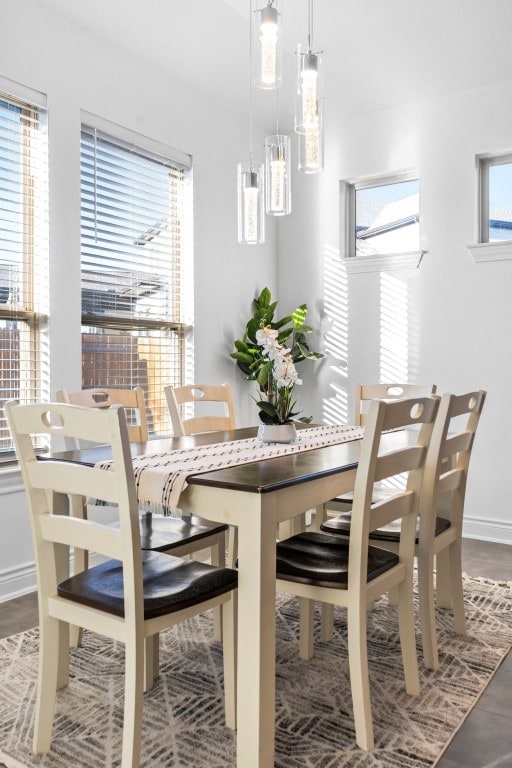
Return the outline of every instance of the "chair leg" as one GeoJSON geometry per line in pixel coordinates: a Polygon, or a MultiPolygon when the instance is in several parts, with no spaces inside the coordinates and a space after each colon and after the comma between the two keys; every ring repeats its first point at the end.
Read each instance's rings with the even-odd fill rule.
{"type": "Polygon", "coordinates": [[[394,587],[389,590],[388,595],[388,604],[393,606],[397,606],[398,604],[398,591],[396,587],[394,587]]]}
{"type": "Polygon", "coordinates": [[[304,660],[310,660],[313,656],[313,629],[314,607],[314,601],[307,598],[299,597],[300,619],[299,657],[304,660]]]}
{"type": "Polygon", "coordinates": [[[451,579],[450,575],[451,567],[451,547],[447,547],[436,554],[436,600],[438,608],[452,609],[452,604],[451,579]]]}
{"type": "Polygon", "coordinates": [[[38,685],[33,738],[33,753],[38,754],[43,754],[49,751],[51,745],[57,686],[58,682],[61,650],[60,645],[60,639],[63,635],[62,628],[68,633],[69,626],[47,615],[41,618],[40,631],[39,668],[38,685]]]}
{"type": "Polygon", "coordinates": [[[332,641],[334,629],[334,605],[326,603],[322,603],[321,610],[321,642],[327,642],[332,641]]]}
{"type": "Polygon", "coordinates": [[[159,632],[154,635],[144,639],[144,682],[143,686],[144,692],[148,692],[153,688],[154,682],[159,676],[159,632]]]}
{"type": "Polygon", "coordinates": [[[370,752],[374,750],[374,743],[368,672],[367,649],[366,607],[358,604],[349,604],[347,611],[348,647],[351,692],[352,696],[356,737],[356,742],[361,749],[370,752]]]}
{"type": "Polygon", "coordinates": [[[458,635],[467,635],[462,576],[462,543],[460,538],[449,547],[450,581],[455,630],[458,635]]]}
{"type": "MultiPolygon", "coordinates": [[[[226,543],[224,533],[217,535],[215,544],[211,546],[211,564],[217,566],[225,566],[225,549],[226,543]]],[[[214,609],[214,640],[218,642],[222,642],[222,605],[214,609]]]]}
{"type": "Polygon", "coordinates": [[[406,690],[409,695],[419,695],[420,691],[419,673],[417,657],[414,618],[414,611],[412,581],[412,570],[409,576],[398,585],[398,612],[399,628],[406,690]]]}
{"type": "Polygon", "coordinates": [[[237,592],[233,591],[228,601],[223,604],[222,609],[222,615],[223,625],[222,629],[223,639],[223,658],[224,680],[225,714],[226,726],[232,730],[236,730],[237,688],[237,644],[236,640],[237,624],[237,592]]]}
{"type": "Polygon", "coordinates": [[[125,646],[125,696],[122,747],[122,757],[121,768],[133,768],[140,764],[142,714],[143,706],[144,658],[144,641],[128,635],[125,646]]]}
{"type": "Polygon", "coordinates": [[[424,663],[427,668],[435,670],[439,666],[437,645],[433,577],[433,556],[421,554],[418,560],[418,582],[419,602],[420,620],[424,663]]]}

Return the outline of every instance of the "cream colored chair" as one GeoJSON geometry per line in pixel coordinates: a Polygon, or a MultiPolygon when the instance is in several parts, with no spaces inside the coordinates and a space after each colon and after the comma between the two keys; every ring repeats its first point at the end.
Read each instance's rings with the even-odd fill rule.
{"type": "MultiPolygon", "coordinates": [[[[424,663],[429,669],[437,669],[439,665],[435,621],[434,586],[434,558],[437,566],[436,591],[438,608],[453,609],[455,629],[458,634],[466,634],[461,562],[463,513],[468,471],[475,435],[486,396],[485,390],[458,395],[443,394],[429,450],[428,466],[422,491],[416,537],[415,550],[418,566],[418,587],[424,663]]],[[[369,534],[374,545],[394,551],[398,550],[400,538],[400,524],[380,527],[369,534]]],[[[321,530],[327,533],[334,533],[345,537],[351,535],[351,514],[347,513],[322,523],[321,530]]],[[[326,613],[324,617],[323,637],[328,639],[332,635],[331,617],[326,613]]]]}
{"type": "MultiPolygon", "coordinates": [[[[211,564],[220,566],[225,564],[226,537],[227,525],[219,524],[194,516],[172,517],[140,511],[140,541],[143,549],[167,553],[177,556],[186,556],[205,549],[210,549],[211,564]]],[[[147,420],[143,388],[128,390],[113,388],[93,388],[71,393],[64,389],[56,391],[56,401],[98,409],[106,408],[116,405],[123,405],[132,424],[127,427],[130,442],[148,442],[147,420]]],[[[220,611],[216,611],[214,626],[215,639],[221,641],[221,622],[220,611]]],[[[86,562],[81,553],[75,553],[77,571],[86,567],[86,562]]],[[[84,501],[73,500],[73,514],[79,514],[84,501]]],[[[70,449],[81,447],[73,441],[67,445],[70,449]]],[[[151,681],[147,680],[147,687],[151,687],[151,681]]]]}
{"type": "MultiPolygon", "coordinates": [[[[200,384],[186,385],[179,387],[166,386],[164,389],[175,437],[218,431],[230,431],[236,429],[236,422],[230,384],[225,383],[221,385],[204,385],[200,384]],[[185,418],[184,413],[184,407],[188,404],[199,404],[202,409],[203,404],[213,405],[220,404],[224,413],[211,414],[201,413],[201,415],[185,418]]],[[[232,568],[236,562],[237,552],[237,529],[231,526],[229,530],[228,563],[232,568]]]]}
{"type": "MultiPolygon", "coordinates": [[[[369,407],[372,399],[379,399],[390,401],[406,398],[423,397],[436,393],[436,385],[426,385],[399,383],[392,383],[370,384],[357,383],[355,388],[354,421],[354,426],[365,426],[369,407]]],[[[352,508],[353,492],[348,492],[329,501],[323,507],[318,509],[315,518],[315,528],[320,530],[322,522],[327,518],[329,512],[347,512],[352,508]]],[[[373,495],[374,502],[386,498],[388,490],[377,483],[373,495]]],[[[400,480],[396,480],[394,484],[399,484],[400,480]]]]}
{"type": "Polygon", "coordinates": [[[414,623],[413,594],[413,563],[416,522],[430,441],[440,398],[434,396],[393,402],[375,401],[370,406],[355,483],[350,541],[320,532],[298,534],[277,544],[277,589],[300,597],[301,615],[300,638],[300,657],[307,660],[313,653],[313,600],[347,608],[348,648],[351,687],[357,744],[364,750],[371,751],[374,745],[367,658],[366,613],[377,597],[393,588],[398,590],[398,619],[406,688],[410,695],[419,694],[419,682],[414,623]],[[369,532],[395,519],[402,519],[399,553],[394,553],[369,545],[369,532]],[[402,473],[408,473],[406,489],[390,496],[382,502],[372,504],[373,483],[378,479],[396,476],[402,473]],[[421,425],[408,447],[386,452],[384,430],[421,425]]]}
{"type": "Polygon", "coordinates": [[[164,389],[175,436],[191,435],[204,432],[221,431],[228,431],[236,429],[236,421],[230,385],[226,383],[221,385],[207,385],[195,384],[178,387],[166,386],[164,389]],[[223,404],[224,413],[216,415],[210,413],[186,418],[183,415],[183,406],[191,403],[196,404],[209,403],[219,403],[223,404]]]}
{"type": "Polygon", "coordinates": [[[136,492],[124,411],[118,405],[102,411],[56,403],[21,406],[12,401],[6,404],[6,412],[20,465],[29,505],[37,573],[40,628],[40,661],[33,743],[34,753],[47,753],[51,746],[56,692],[68,683],[68,650],[69,624],[77,625],[119,641],[125,645],[125,683],[122,752],[122,768],[133,768],[140,764],[144,666],[144,646],[151,648],[151,639],[163,630],[215,606],[223,605],[224,671],[226,722],[232,729],[235,725],[235,656],[233,603],[237,582],[236,571],[141,549],[136,492]],[[59,460],[37,460],[31,437],[39,434],[89,440],[112,445],[113,465],[111,471],[59,460]],[[68,515],[68,495],[88,497],[94,496],[118,507],[119,528],[68,515]],[[68,547],[81,547],[104,556],[106,561],[71,577],[67,577],[68,547]]]}

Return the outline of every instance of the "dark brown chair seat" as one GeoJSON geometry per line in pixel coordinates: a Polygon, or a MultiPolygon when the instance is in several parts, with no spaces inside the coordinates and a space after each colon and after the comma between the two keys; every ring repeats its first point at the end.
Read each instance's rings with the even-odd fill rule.
{"type": "MultiPolygon", "coordinates": [[[[276,548],[277,556],[276,571],[277,577],[289,581],[341,589],[347,589],[348,575],[349,543],[336,536],[319,533],[302,533],[277,543],[276,548]]],[[[399,561],[398,554],[370,546],[368,552],[367,581],[370,581],[396,565],[399,561]]]]}
{"type": "MultiPolygon", "coordinates": [[[[193,560],[185,560],[156,552],[144,551],[142,556],[144,613],[145,620],[157,617],[195,605],[236,588],[238,575],[236,570],[216,567],[193,560]]],[[[122,562],[116,560],[109,560],[75,575],[58,585],[58,594],[70,600],[120,616],[124,616],[124,596],[122,562]]]]}
{"type": "MultiPolygon", "coordinates": [[[[170,552],[186,544],[194,544],[213,535],[219,534],[228,530],[228,525],[216,523],[197,516],[177,517],[164,516],[146,512],[140,516],[140,537],[142,550],[149,550],[157,552],[170,552]]],[[[112,526],[120,526],[117,521],[112,526]]]]}
{"type": "MultiPolygon", "coordinates": [[[[321,524],[320,529],[324,532],[330,534],[336,534],[346,536],[350,536],[351,516],[351,512],[347,512],[335,517],[329,518],[321,524]]],[[[392,523],[369,533],[370,539],[378,541],[395,542],[398,544],[400,539],[401,521],[394,521],[392,523]]],[[[450,527],[450,521],[444,518],[437,517],[435,535],[439,535],[450,527]]],[[[415,543],[417,544],[419,540],[419,521],[418,524],[415,543]]]]}

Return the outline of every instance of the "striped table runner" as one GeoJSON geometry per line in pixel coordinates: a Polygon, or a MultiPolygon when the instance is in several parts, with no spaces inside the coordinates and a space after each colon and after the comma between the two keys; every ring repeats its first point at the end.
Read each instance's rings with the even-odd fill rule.
{"type": "MultiPolygon", "coordinates": [[[[172,514],[178,512],[179,498],[182,492],[187,486],[187,477],[193,475],[263,460],[302,452],[322,447],[362,438],[365,428],[345,425],[329,425],[298,430],[297,438],[292,444],[271,444],[263,443],[256,438],[217,443],[133,458],[133,465],[139,503],[148,509],[172,514]]],[[[110,462],[102,462],[97,465],[107,470],[110,462]]]]}

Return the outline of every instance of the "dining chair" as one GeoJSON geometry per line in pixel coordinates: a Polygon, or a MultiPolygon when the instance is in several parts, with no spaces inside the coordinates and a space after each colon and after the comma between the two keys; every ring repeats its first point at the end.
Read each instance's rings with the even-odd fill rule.
{"type": "Polygon", "coordinates": [[[437,396],[388,402],[375,400],[370,405],[355,482],[351,535],[348,541],[337,536],[315,531],[298,534],[277,544],[276,589],[298,596],[300,604],[300,657],[307,660],[313,656],[313,600],[347,608],[348,653],[351,688],[357,744],[364,750],[373,751],[374,743],[368,672],[366,628],[367,613],[377,597],[395,587],[398,592],[398,620],[406,689],[407,693],[417,696],[420,687],[416,651],[413,599],[413,565],[414,541],[421,489],[427,465],[428,449],[439,404],[437,396]],[[399,551],[395,553],[369,545],[369,532],[395,519],[402,519],[399,551]],[[373,482],[407,472],[407,486],[376,504],[372,503],[373,482]],[[421,429],[411,431],[411,443],[401,449],[386,449],[385,430],[410,427],[421,424],[421,429]]]}
{"type": "MultiPolygon", "coordinates": [[[[164,387],[165,394],[171,419],[173,430],[175,436],[184,436],[217,431],[230,431],[236,429],[236,420],[230,384],[226,383],[219,385],[212,385],[194,384],[175,387],[169,385],[164,387]],[[200,415],[185,416],[185,406],[193,404],[194,408],[198,404],[202,411],[200,415]],[[218,411],[205,413],[203,405],[218,411]]],[[[228,564],[233,568],[237,555],[237,533],[236,528],[230,526],[229,531],[228,556],[228,564]]]]}
{"type": "MultiPolygon", "coordinates": [[[[424,663],[427,668],[436,670],[439,665],[436,631],[434,594],[436,594],[438,608],[453,609],[455,632],[461,635],[466,634],[462,573],[462,536],[465,495],[469,465],[476,432],[487,393],[481,390],[460,395],[443,394],[429,450],[428,468],[422,490],[415,542],[415,555],[418,566],[418,590],[424,663]]],[[[378,546],[397,552],[400,539],[400,527],[399,523],[380,527],[370,533],[370,539],[378,546]]],[[[327,533],[351,537],[352,517],[350,512],[323,522],[321,530],[327,533]]],[[[327,611],[323,617],[322,637],[327,640],[332,634],[331,617],[327,611]]]]}
{"type": "Polygon", "coordinates": [[[230,385],[226,383],[220,385],[210,385],[194,384],[177,387],[169,386],[164,387],[165,394],[175,436],[182,436],[214,431],[228,431],[236,429],[236,421],[230,385]],[[203,413],[190,417],[184,415],[184,406],[191,404],[197,405],[202,403],[215,404],[222,404],[222,413],[203,413]]]}
{"type": "Polygon", "coordinates": [[[140,764],[144,667],[153,661],[144,654],[145,639],[150,641],[161,631],[210,608],[223,605],[224,673],[226,723],[232,729],[235,725],[235,651],[233,614],[237,582],[237,571],[141,549],[136,492],[125,415],[121,406],[103,410],[53,403],[22,405],[10,400],[5,407],[28,499],[37,573],[40,635],[39,673],[33,742],[34,753],[41,754],[50,751],[57,690],[67,685],[69,668],[69,625],[73,624],[109,637],[125,645],[125,686],[121,768],[133,768],[140,764]],[[112,445],[113,460],[111,471],[55,459],[44,461],[37,458],[32,442],[32,435],[62,436],[112,445]],[[73,496],[96,497],[118,506],[119,528],[68,515],[68,494],[73,496]],[[70,577],[68,571],[68,547],[81,547],[105,557],[105,561],[70,577]]]}
{"type": "MultiPolygon", "coordinates": [[[[354,415],[354,426],[365,426],[367,420],[369,405],[373,399],[382,399],[388,401],[406,398],[423,397],[437,393],[436,385],[428,385],[401,383],[366,384],[359,382],[355,388],[354,415]]],[[[321,509],[317,510],[315,525],[317,529],[321,528],[321,523],[328,518],[328,512],[347,512],[352,508],[353,493],[349,491],[340,496],[328,501],[321,509]]],[[[377,483],[373,493],[374,501],[380,500],[386,497],[388,489],[381,484],[377,483]]],[[[393,484],[398,485],[400,480],[395,480],[393,484]]]]}
{"type": "MultiPolygon", "coordinates": [[[[226,536],[227,525],[215,523],[196,516],[186,516],[178,517],[155,514],[141,508],[139,516],[140,536],[142,549],[172,554],[179,557],[193,554],[209,548],[212,565],[225,565],[226,536]]],[[[64,389],[56,390],[56,401],[98,409],[102,409],[117,405],[122,405],[133,423],[128,426],[129,442],[148,442],[147,420],[144,393],[142,387],[129,390],[113,388],[92,388],[73,392],[64,389]]],[[[85,499],[72,500],[73,514],[78,515],[86,513],[85,499]]],[[[221,618],[220,611],[215,611],[214,628],[214,638],[221,641],[221,618]]],[[[84,553],[75,553],[77,570],[82,570],[87,565],[84,553]]],[[[67,441],[70,449],[79,447],[77,441],[67,441]]],[[[151,687],[151,680],[147,680],[147,688],[151,687]]],[[[155,671],[159,668],[155,662],[155,671]]]]}

